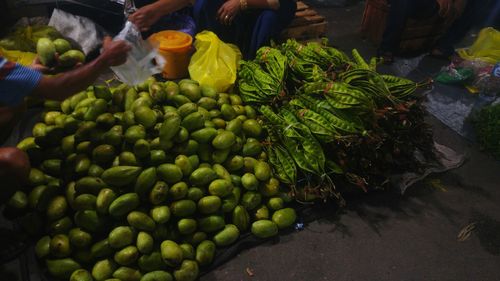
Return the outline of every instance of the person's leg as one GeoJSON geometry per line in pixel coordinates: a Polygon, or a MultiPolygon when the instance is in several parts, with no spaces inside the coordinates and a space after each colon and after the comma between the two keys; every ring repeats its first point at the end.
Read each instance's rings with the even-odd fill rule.
{"type": "Polygon", "coordinates": [[[468,0],[462,15],[453,23],[443,36],[438,42],[436,50],[433,51],[433,54],[447,57],[452,55],[454,51],[454,45],[464,38],[471,28],[482,20],[484,20],[484,16],[482,16],[485,6],[483,1],[475,0],[468,0]]]}
{"type": "Polygon", "coordinates": [[[385,30],[383,34],[382,40],[379,47],[379,54],[383,55],[386,54],[392,54],[397,52],[400,41],[401,34],[403,31],[407,20],[410,15],[414,12],[415,0],[392,0],[388,1],[390,6],[386,21],[386,25],[385,30]]]}
{"type": "Polygon", "coordinates": [[[268,9],[264,10],[258,15],[253,28],[251,39],[249,41],[249,46],[248,50],[244,55],[245,59],[250,59],[254,58],[257,50],[261,47],[268,44],[273,39],[278,37],[283,29],[287,27],[294,18],[296,9],[296,2],[292,1],[281,1],[279,9],[275,10],[268,9]]]}
{"type": "Polygon", "coordinates": [[[30,170],[30,166],[29,159],[26,153],[14,147],[5,147],[0,149],[0,178],[2,179],[0,182],[0,204],[3,204],[7,202],[13,194],[25,184],[28,178],[30,170]]]}

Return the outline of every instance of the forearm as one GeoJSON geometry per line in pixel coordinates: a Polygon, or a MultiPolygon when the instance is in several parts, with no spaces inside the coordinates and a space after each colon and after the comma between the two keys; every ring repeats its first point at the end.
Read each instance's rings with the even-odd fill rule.
{"type": "Polygon", "coordinates": [[[166,15],[177,11],[181,9],[190,5],[191,1],[189,0],[159,0],[149,5],[155,8],[161,15],[166,15]]]}
{"type": "Polygon", "coordinates": [[[107,68],[106,64],[99,58],[74,70],[60,74],[56,76],[48,77],[44,76],[36,87],[33,92],[33,96],[47,99],[58,100],[62,100],[76,93],[85,89],[95,81],[101,73],[101,72],[107,68]]]}
{"type": "Polygon", "coordinates": [[[279,7],[279,0],[246,0],[248,8],[263,9],[278,9],[279,7]]]}

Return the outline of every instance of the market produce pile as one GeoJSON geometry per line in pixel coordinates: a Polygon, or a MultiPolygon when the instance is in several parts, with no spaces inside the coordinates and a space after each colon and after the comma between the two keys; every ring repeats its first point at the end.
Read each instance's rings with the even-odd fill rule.
{"type": "Polygon", "coordinates": [[[10,60],[26,65],[32,64],[36,54],[43,65],[53,68],[57,73],[73,67],[78,63],[82,63],[86,60],[83,52],[76,48],[53,27],[45,25],[29,25],[27,26],[19,27],[15,29],[5,37],[0,40],[0,54],[10,60]]]}
{"type": "Polygon", "coordinates": [[[496,104],[485,107],[478,112],[476,116],[472,119],[476,132],[478,141],[482,149],[483,149],[490,153],[497,159],[500,159],[500,104],[496,104]]]}
{"type": "Polygon", "coordinates": [[[163,83],[151,78],[144,84],[131,88],[123,84],[116,87],[94,86],[61,102],[46,101],[42,121],[33,127],[33,136],[19,142],[18,147],[28,154],[32,165],[28,186],[14,195],[6,206],[6,214],[24,214],[20,221],[23,226],[42,237],[36,244],[35,251],[50,275],[60,279],[78,281],[115,279],[124,281],[179,280],[195,280],[199,272],[210,265],[218,248],[223,248],[236,242],[241,234],[249,231],[258,238],[267,238],[292,225],[296,218],[295,210],[284,205],[291,200],[281,189],[279,180],[274,178],[261,144],[264,140],[262,126],[253,107],[244,104],[238,95],[218,93],[191,80],[163,83]]]}
{"type": "Polygon", "coordinates": [[[418,87],[425,86],[407,79],[376,73],[378,59],[374,58],[367,64],[356,50],[352,51],[352,59],[337,49],[317,43],[301,44],[294,40],[290,40],[275,47],[264,47],[258,50],[255,61],[245,61],[240,64],[238,87],[243,101],[256,106],[265,118],[269,160],[280,180],[290,185],[296,200],[305,201],[335,197],[343,202],[341,190],[354,185],[364,191],[388,185],[390,175],[408,171],[414,172],[425,167],[414,155],[418,151],[427,159],[433,159],[433,143],[431,130],[424,121],[424,110],[412,95],[418,87]]]}

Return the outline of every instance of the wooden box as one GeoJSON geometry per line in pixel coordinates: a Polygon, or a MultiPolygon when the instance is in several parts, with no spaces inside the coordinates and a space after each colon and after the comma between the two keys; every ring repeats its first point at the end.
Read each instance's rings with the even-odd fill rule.
{"type": "Polygon", "coordinates": [[[300,41],[304,41],[315,40],[325,36],[327,29],[327,22],[324,17],[318,14],[317,12],[301,1],[297,1],[297,10],[294,18],[290,24],[286,29],[282,31],[281,35],[281,39],[284,40],[290,38],[294,38],[300,41]]]}

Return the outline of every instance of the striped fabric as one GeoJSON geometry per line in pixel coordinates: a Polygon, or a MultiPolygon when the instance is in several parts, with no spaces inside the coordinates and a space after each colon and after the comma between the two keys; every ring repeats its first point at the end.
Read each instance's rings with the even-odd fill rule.
{"type": "Polygon", "coordinates": [[[14,106],[20,104],[26,96],[30,95],[33,90],[42,78],[42,74],[39,72],[12,62],[8,61],[4,58],[0,56],[0,106],[14,106]]]}

